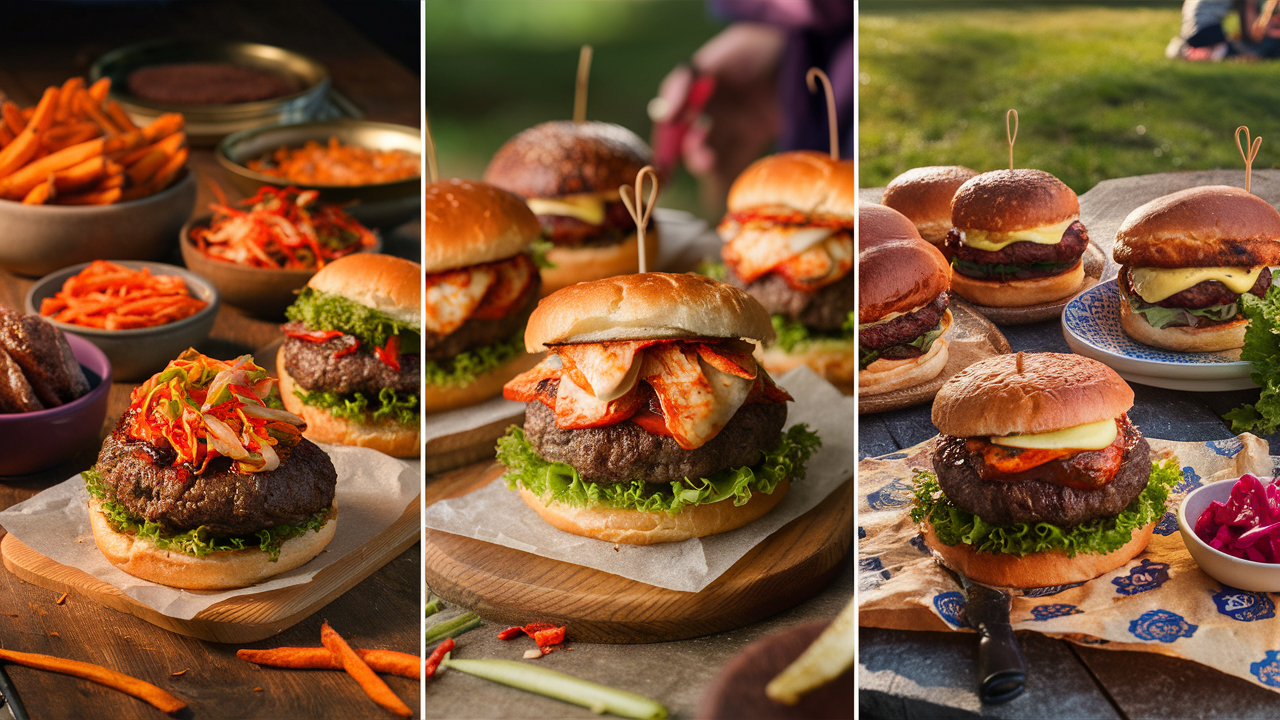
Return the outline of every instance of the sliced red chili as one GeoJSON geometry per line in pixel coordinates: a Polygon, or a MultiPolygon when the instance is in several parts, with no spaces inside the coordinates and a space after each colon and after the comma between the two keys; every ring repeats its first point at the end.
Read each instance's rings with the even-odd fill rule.
{"type": "Polygon", "coordinates": [[[357,351],[361,344],[358,338],[351,337],[352,342],[346,347],[334,353],[334,359],[338,359],[354,353],[357,351]]]}
{"type": "Polygon", "coordinates": [[[424,677],[431,677],[437,669],[445,654],[451,651],[455,646],[455,642],[453,638],[447,638],[436,647],[428,657],[425,663],[424,670],[424,677]]]}
{"type": "Polygon", "coordinates": [[[498,634],[498,638],[501,640],[511,640],[524,634],[524,628],[517,626],[505,629],[498,634]]]}
{"type": "Polygon", "coordinates": [[[388,338],[385,348],[374,347],[375,354],[382,362],[397,372],[401,370],[401,366],[398,358],[400,350],[400,339],[398,335],[393,335],[388,338]]]}
{"type": "Polygon", "coordinates": [[[342,332],[334,330],[326,331],[312,331],[296,329],[283,329],[284,334],[289,337],[311,342],[324,342],[342,336],[342,332]]]}

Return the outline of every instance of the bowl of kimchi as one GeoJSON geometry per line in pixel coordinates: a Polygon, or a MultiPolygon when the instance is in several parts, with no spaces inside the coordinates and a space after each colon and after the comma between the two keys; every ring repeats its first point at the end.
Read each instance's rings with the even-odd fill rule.
{"type": "Polygon", "coordinates": [[[1280,592],[1280,487],[1275,487],[1273,479],[1246,475],[1236,480],[1225,480],[1204,485],[1188,494],[1179,507],[1177,516],[1180,533],[1187,549],[1202,571],[1214,579],[1236,589],[1258,592],[1280,592]]]}

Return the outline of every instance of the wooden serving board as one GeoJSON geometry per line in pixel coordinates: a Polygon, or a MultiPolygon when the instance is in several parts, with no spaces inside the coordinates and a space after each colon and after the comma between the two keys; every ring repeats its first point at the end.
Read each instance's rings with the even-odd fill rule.
{"type": "MultiPolygon", "coordinates": [[[[427,586],[448,601],[464,606],[493,622],[514,625],[537,621],[570,626],[573,640],[607,643],[636,643],[674,641],[739,628],[796,605],[817,593],[832,579],[849,556],[853,539],[853,481],[851,477],[816,507],[772,534],[702,591],[695,593],[667,590],[596,570],[428,528],[422,538],[427,586]]],[[[427,480],[426,503],[463,495],[487,485],[502,475],[501,465],[484,462],[427,480]]]]}
{"type": "Polygon", "coordinates": [[[56,562],[30,548],[11,534],[6,534],[0,544],[0,552],[5,568],[22,580],[54,591],[81,595],[101,605],[136,616],[163,629],[204,640],[223,643],[248,643],[275,635],[304,619],[363,580],[416,542],[421,524],[420,498],[416,498],[390,527],[316,575],[311,582],[277,590],[232,598],[208,608],[189,621],[170,617],[137,602],[115,587],[80,570],[56,562]]]}

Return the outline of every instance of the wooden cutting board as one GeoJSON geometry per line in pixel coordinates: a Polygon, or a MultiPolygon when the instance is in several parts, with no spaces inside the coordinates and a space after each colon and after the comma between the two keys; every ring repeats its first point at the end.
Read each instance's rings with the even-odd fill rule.
{"type": "Polygon", "coordinates": [[[11,534],[6,534],[0,544],[0,552],[5,568],[22,580],[54,591],[81,595],[104,606],[136,616],[166,630],[208,641],[226,643],[248,643],[272,636],[304,619],[363,580],[416,542],[421,524],[420,499],[415,498],[402,515],[387,529],[316,575],[311,582],[277,590],[232,598],[206,609],[188,621],[167,616],[134,600],[115,587],[80,570],[56,562],[30,548],[11,534]]]}
{"type": "MultiPolygon", "coordinates": [[[[587,642],[628,643],[673,641],[739,628],[796,605],[819,592],[848,560],[853,538],[853,481],[851,477],[816,507],[772,534],[702,591],[695,593],[666,590],[597,570],[427,528],[422,539],[427,585],[446,600],[468,608],[494,623],[514,625],[536,621],[568,625],[573,639],[587,642]]],[[[427,480],[426,504],[466,494],[499,478],[503,467],[493,462],[476,464],[427,480]]]]}

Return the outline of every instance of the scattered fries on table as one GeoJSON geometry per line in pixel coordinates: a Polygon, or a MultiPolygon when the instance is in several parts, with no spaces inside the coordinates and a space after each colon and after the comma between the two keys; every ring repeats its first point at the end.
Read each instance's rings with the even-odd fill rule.
{"type": "Polygon", "coordinates": [[[98,665],[41,654],[20,652],[0,649],[0,662],[13,663],[41,670],[59,673],[85,679],[124,693],[144,701],[166,713],[175,713],[185,708],[186,703],[160,687],[133,677],[98,665]]]}
{"type": "Polygon", "coordinates": [[[166,113],[144,128],[138,128],[116,102],[106,100],[111,80],[105,77],[86,88],[83,79],[76,76],[59,87],[48,87],[35,107],[21,108],[9,100],[0,105],[0,199],[33,204],[97,205],[139,199],[164,190],[177,179],[188,158],[182,114],[166,113]]]}
{"type": "Polygon", "coordinates": [[[55,296],[41,300],[40,314],[65,323],[109,330],[119,330],[159,326],[189,317],[207,306],[206,302],[191,296],[185,282],[181,277],[168,275],[152,275],[148,268],[134,270],[111,262],[99,260],[92,263],[78,274],[67,279],[55,296]]]}

